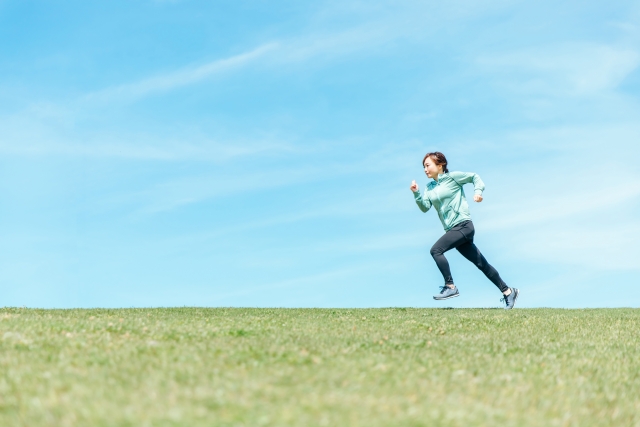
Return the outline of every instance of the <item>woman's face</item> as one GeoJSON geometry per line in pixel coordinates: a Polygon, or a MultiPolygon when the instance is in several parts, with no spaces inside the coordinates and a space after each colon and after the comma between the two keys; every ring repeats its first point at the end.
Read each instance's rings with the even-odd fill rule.
{"type": "Polygon", "coordinates": [[[434,160],[430,157],[427,157],[427,158],[424,163],[424,168],[425,172],[428,177],[433,179],[437,179],[438,175],[443,173],[443,170],[442,165],[437,165],[434,160]]]}

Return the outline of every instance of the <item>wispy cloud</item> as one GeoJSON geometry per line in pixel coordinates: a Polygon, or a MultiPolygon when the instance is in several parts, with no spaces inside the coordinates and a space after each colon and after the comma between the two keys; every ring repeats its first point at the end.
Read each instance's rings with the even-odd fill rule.
{"type": "MultiPolygon", "coordinates": [[[[244,233],[268,229],[284,225],[290,225],[300,222],[313,222],[319,219],[328,219],[339,220],[361,218],[366,215],[379,217],[390,216],[396,217],[400,213],[410,210],[414,213],[417,209],[412,204],[411,196],[406,194],[406,189],[402,189],[401,194],[399,190],[381,191],[375,194],[367,194],[356,196],[350,193],[345,196],[329,199],[325,196],[321,198],[315,198],[316,203],[310,208],[305,210],[300,209],[290,213],[286,208],[270,214],[261,213],[257,219],[247,220],[231,224],[217,224],[213,229],[201,230],[194,234],[184,234],[171,241],[172,246],[188,246],[218,239],[224,236],[238,236],[244,233]]],[[[332,251],[340,248],[353,252],[359,252],[390,249],[407,245],[412,246],[419,240],[424,240],[424,235],[413,232],[400,231],[389,235],[358,237],[351,239],[335,239],[323,246],[318,246],[316,242],[312,243],[314,250],[321,250],[332,251]]],[[[175,198],[173,203],[149,205],[137,214],[155,212],[151,209],[159,207],[164,211],[178,207],[180,200],[175,198]]],[[[225,188],[228,192],[237,191],[237,186],[225,188]]],[[[433,237],[440,234],[441,229],[432,230],[433,237]]],[[[252,186],[251,191],[260,190],[252,186]]],[[[212,197],[211,193],[206,196],[212,197]]]]}
{"type": "Polygon", "coordinates": [[[575,188],[567,189],[559,188],[550,194],[544,191],[540,195],[535,192],[519,194],[508,203],[492,206],[487,214],[490,219],[484,221],[483,228],[494,230],[505,230],[524,226],[529,227],[538,224],[548,224],[554,221],[582,214],[602,211],[604,213],[621,209],[630,201],[640,197],[640,179],[636,177],[626,178],[618,175],[614,179],[619,185],[612,186],[604,191],[587,187],[578,192],[575,188]]]}
{"type": "Polygon", "coordinates": [[[266,43],[239,54],[209,62],[202,65],[191,65],[162,74],[158,74],[129,83],[125,83],[88,93],[79,99],[83,104],[102,103],[113,101],[131,101],[158,93],[162,93],[196,84],[229,71],[260,65],[267,66],[271,65],[278,66],[294,64],[320,58],[326,59],[340,57],[360,51],[377,52],[385,41],[391,41],[402,35],[401,28],[377,23],[362,24],[349,28],[330,32],[322,31],[266,43]]]}
{"type": "Polygon", "coordinates": [[[431,34],[451,20],[465,20],[505,6],[502,2],[471,2],[463,0],[438,8],[435,12],[431,6],[414,3],[399,5],[392,3],[382,4],[375,8],[377,13],[371,14],[371,4],[358,5],[351,3],[347,6],[328,3],[320,14],[326,20],[333,20],[339,16],[351,16],[351,24],[341,27],[326,23],[330,30],[318,28],[260,45],[245,52],[226,58],[219,59],[200,65],[188,66],[162,74],[154,75],[134,82],[122,84],[92,92],[83,97],[88,101],[130,100],[199,83],[206,79],[228,71],[256,65],[277,66],[306,63],[312,59],[315,67],[319,61],[356,54],[381,54],[397,40],[423,39],[426,34],[431,34]]]}
{"type": "Polygon", "coordinates": [[[231,57],[220,59],[198,66],[189,66],[164,74],[155,75],[138,81],[108,88],[87,94],[85,98],[88,102],[120,100],[131,100],[157,93],[168,91],[198,83],[217,74],[245,66],[273,51],[278,47],[278,43],[273,42],[259,46],[251,50],[231,57]]]}
{"type": "Polygon", "coordinates": [[[640,265],[637,261],[640,257],[636,236],[640,233],[640,224],[626,222],[622,224],[617,223],[617,215],[613,214],[604,221],[578,222],[569,222],[545,224],[541,227],[532,227],[509,234],[501,233],[500,237],[503,245],[510,248],[510,257],[536,262],[541,262],[556,266],[577,266],[583,271],[613,271],[640,270],[640,265]]]}
{"type": "Polygon", "coordinates": [[[546,94],[585,96],[615,89],[624,79],[640,65],[640,52],[636,49],[603,44],[575,43],[562,45],[544,46],[505,53],[479,56],[477,64],[502,79],[505,74],[510,74],[511,78],[507,80],[513,89],[522,92],[542,92],[546,94]]]}
{"type": "Polygon", "coordinates": [[[138,160],[173,161],[204,161],[214,163],[220,163],[238,158],[292,152],[299,150],[289,141],[276,137],[260,137],[250,138],[246,136],[233,139],[217,138],[204,135],[200,131],[183,130],[182,135],[160,135],[154,132],[140,133],[121,131],[98,132],[66,129],[64,124],[56,123],[38,116],[25,114],[8,118],[0,121],[3,131],[0,141],[0,152],[8,155],[31,156],[47,156],[56,155],[95,158],[116,158],[138,160]]]}
{"type": "Polygon", "coordinates": [[[339,31],[309,34],[264,44],[239,54],[198,65],[190,65],[165,73],[156,74],[136,81],[116,85],[90,92],[71,101],[58,102],[50,101],[39,101],[23,111],[0,118],[4,134],[0,138],[0,150],[9,154],[32,155],[53,154],[164,160],[177,159],[222,159],[258,153],[268,150],[289,150],[292,146],[288,142],[276,141],[255,144],[234,140],[227,141],[186,132],[180,138],[154,134],[152,130],[147,134],[134,134],[112,128],[108,131],[98,132],[84,130],[83,123],[96,115],[101,117],[108,113],[109,108],[120,108],[123,103],[134,102],[143,98],[195,85],[232,71],[236,73],[248,67],[261,67],[265,70],[291,66],[319,58],[327,60],[359,51],[375,52],[385,38],[394,37],[383,29],[367,25],[339,31]]]}
{"type": "MultiPolygon", "coordinates": [[[[131,193],[126,196],[127,200],[134,200],[143,205],[136,210],[136,215],[145,215],[169,211],[233,193],[239,188],[255,191],[310,184],[314,182],[334,180],[338,177],[356,176],[359,180],[370,174],[377,174],[400,170],[407,164],[407,153],[400,150],[396,153],[389,153],[389,146],[383,146],[363,158],[338,162],[325,160],[319,165],[315,156],[312,162],[302,154],[309,154],[300,149],[294,153],[298,156],[294,162],[290,155],[288,163],[300,163],[294,166],[276,167],[263,166],[257,171],[248,171],[243,168],[235,168],[211,171],[211,173],[185,176],[160,183],[142,192],[131,193]]],[[[388,200],[390,195],[383,199],[379,187],[374,195],[365,191],[365,196],[354,198],[352,194],[344,195],[337,206],[332,200],[328,205],[326,199],[311,212],[287,217],[289,222],[306,218],[308,214],[315,216],[324,216],[334,214],[362,213],[363,211],[378,212],[382,210],[399,209],[390,205],[380,207],[381,200],[388,200]]],[[[354,181],[351,185],[360,187],[360,181],[354,181]]],[[[121,203],[126,200],[121,200],[114,203],[121,203]]]]}

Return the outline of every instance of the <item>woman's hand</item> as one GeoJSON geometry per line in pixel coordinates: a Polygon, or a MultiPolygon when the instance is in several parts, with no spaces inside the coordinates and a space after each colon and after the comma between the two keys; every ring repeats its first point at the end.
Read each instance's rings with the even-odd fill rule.
{"type": "Polygon", "coordinates": [[[474,195],[474,201],[479,203],[483,201],[483,197],[480,195],[476,195],[478,194],[474,195]]]}
{"type": "Polygon", "coordinates": [[[414,179],[411,184],[410,188],[412,192],[418,192],[419,188],[418,185],[414,179]]]}

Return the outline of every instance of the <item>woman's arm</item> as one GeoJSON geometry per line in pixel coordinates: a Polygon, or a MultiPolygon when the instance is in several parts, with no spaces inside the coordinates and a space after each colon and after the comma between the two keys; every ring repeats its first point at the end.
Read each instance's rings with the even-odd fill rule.
{"type": "Polygon", "coordinates": [[[474,192],[476,196],[480,196],[480,200],[481,202],[483,192],[485,188],[485,186],[479,175],[475,173],[465,172],[452,172],[448,174],[460,185],[462,185],[473,182],[474,188],[474,192]]]}
{"type": "Polygon", "coordinates": [[[422,212],[426,212],[431,208],[432,204],[428,198],[425,201],[419,191],[419,188],[417,184],[414,179],[411,184],[410,188],[412,191],[416,202],[418,206],[422,212]]]}

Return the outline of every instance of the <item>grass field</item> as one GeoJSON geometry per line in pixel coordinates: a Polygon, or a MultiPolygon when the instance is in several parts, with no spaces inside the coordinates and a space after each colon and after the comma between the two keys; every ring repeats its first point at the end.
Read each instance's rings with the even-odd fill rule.
{"type": "Polygon", "coordinates": [[[197,308],[93,310],[0,309],[0,426],[491,426],[640,426],[640,309],[557,310],[553,309],[332,309],[203,309],[197,308]]]}

